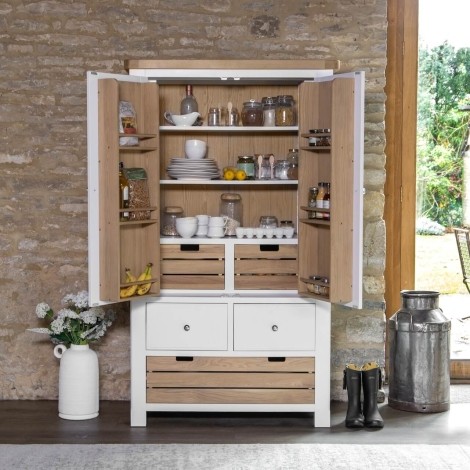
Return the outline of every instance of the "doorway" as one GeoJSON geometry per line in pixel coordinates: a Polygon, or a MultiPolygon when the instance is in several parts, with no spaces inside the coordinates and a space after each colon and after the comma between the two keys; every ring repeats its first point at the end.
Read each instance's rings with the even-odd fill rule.
{"type": "MultiPolygon", "coordinates": [[[[419,0],[388,0],[388,34],[387,83],[386,88],[387,100],[386,123],[386,153],[387,157],[386,170],[387,178],[385,186],[385,215],[387,243],[385,279],[386,318],[391,317],[401,304],[400,291],[406,289],[415,289],[416,215],[416,152],[418,61],[419,0]]],[[[470,360],[453,360],[451,366],[453,378],[464,381],[470,379],[470,360]]]]}

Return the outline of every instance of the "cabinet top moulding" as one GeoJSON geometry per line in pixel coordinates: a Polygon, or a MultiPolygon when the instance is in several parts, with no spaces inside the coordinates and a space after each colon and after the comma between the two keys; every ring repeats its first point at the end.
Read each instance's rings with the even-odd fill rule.
{"type": "Polygon", "coordinates": [[[311,80],[317,77],[330,76],[340,68],[340,61],[332,59],[325,60],[190,60],[186,61],[176,60],[125,60],[124,66],[128,73],[132,75],[147,77],[160,83],[186,83],[190,81],[194,83],[217,83],[223,85],[235,85],[251,83],[274,83],[280,81],[285,84],[289,81],[298,84],[306,80],[311,80]]]}

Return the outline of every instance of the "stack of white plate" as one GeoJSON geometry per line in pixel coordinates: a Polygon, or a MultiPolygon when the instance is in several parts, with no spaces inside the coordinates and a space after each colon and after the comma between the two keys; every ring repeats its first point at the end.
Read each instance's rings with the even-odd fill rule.
{"type": "Polygon", "coordinates": [[[216,161],[209,159],[204,159],[194,160],[182,158],[172,158],[170,164],[167,169],[167,172],[170,177],[180,180],[205,180],[216,179],[220,177],[220,173],[216,161]]]}

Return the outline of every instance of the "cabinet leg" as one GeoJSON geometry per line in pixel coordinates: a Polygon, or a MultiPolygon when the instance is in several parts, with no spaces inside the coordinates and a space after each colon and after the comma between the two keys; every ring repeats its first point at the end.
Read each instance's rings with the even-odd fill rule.
{"type": "Polygon", "coordinates": [[[330,419],[330,411],[329,407],[326,408],[328,409],[324,410],[315,411],[314,415],[314,419],[313,423],[314,427],[329,427],[331,426],[330,419]]]}
{"type": "Polygon", "coordinates": [[[141,409],[141,407],[138,408],[140,409],[136,409],[131,405],[130,423],[131,427],[146,427],[147,425],[147,413],[145,409],[141,409]]]}

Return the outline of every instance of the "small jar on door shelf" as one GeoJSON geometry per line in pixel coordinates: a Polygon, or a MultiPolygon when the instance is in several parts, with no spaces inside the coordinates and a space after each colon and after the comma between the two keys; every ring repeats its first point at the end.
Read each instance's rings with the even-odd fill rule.
{"type": "Polygon", "coordinates": [[[161,224],[161,235],[166,236],[178,236],[178,233],[176,229],[176,220],[184,216],[184,212],[182,207],[177,206],[168,206],[163,209],[161,224]]]}

